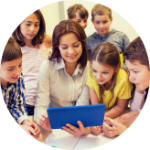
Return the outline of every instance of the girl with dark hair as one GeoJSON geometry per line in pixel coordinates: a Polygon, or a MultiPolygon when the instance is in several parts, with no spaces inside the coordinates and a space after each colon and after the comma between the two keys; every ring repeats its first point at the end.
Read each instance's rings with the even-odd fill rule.
{"type": "MultiPolygon", "coordinates": [[[[49,131],[51,130],[50,124],[48,118],[46,111],[49,107],[77,106],[80,105],[89,105],[89,95],[88,88],[86,85],[86,79],[88,67],[87,64],[86,36],[84,31],[80,25],[76,21],[72,20],[64,20],[57,25],[54,30],[52,40],[52,54],[50,58],[42,63],[38,76],[38,82],[37,93],[34,117],[35,121],[45,129],[49,131]]],[[[63,129],[72,134],[76,136],[87,134],[92,131],[90,127],[84,128],[83,124],[78,120],[79,128],[74,127],[73,125],[67,124],[63,129]]]]}
{"type": "Polygon", "coordinates": [[[23,56],[22,61],[23,59],[22,66],[23,64],[23,69],[22,71],[25,83],[26,91],[25,100],[26,98],[26,104],[28,112],[28,115],[33,115],[34,113],[34,109],[36,93],[37,83],[37,75],[39,71],[39,68],[43,60],[48,59],[50,52],[51,42],[52,44],[51,38],[49,35],[45,35],[45,21],[41,12],[39,11],[41,10],[38,10],[36,11],[30,15],[25,19],[23,21],[16,29],[13,33],[13,37],[19,45],[21,48],[21,49],[23,56]]]}

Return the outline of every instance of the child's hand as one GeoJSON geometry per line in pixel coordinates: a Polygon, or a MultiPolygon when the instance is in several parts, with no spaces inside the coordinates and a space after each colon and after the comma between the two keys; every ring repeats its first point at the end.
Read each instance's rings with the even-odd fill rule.
{"type": "Polygon", "coordinates": [[[98,126],[96,127],[91,127],[91,133],[95,134],[96,135],[100,134],[103,130],[102,127],[103,126],[98,126]]]}
{"type": "Polygon", "coordinates": [[[113,137],[121,134],[128,128],[126,126],[118,122],[117,122],[114,120],[107,117],[105,117],[105,122],[103,124],[103,130],[104,134],[108,137],[113,137]],[[107,123],[108,121],[109,123],[110,124],[107,123]]]}
{"type": "Polygon", "coordinates": [[[38,138],[40,134],[40,130],[37,124],[35,123],[31,123],[30,128],[31,126],[34,130],[36,134],[37,135],[33,135],[35,139],[36,138],[37,139],[38,138]]]}
{"type": "Polygon", "coordinates": [[[25,124],[22,124],[21,127],[30,135],[37,139],[39,137],[39,133],[36,132],[35,129],[34,129],[31,127],[25,124]]]}
{"type": "Polygon", "coordinates": [[[49,121],[48,116],[46,111],[44,111],[42,115],[39,116],[39,122],[40,124],[45,130],[50,131],[51,131],[51,127],[49,121]]]}
{"type": "Polygon", "coordinates": [[[89,127],[84,127],[84,126],[81,121],[77,121],[77,122],[79,126],[79,128],[76,127],[72,125],[67,123],[65,127],[64,125],[62,128],[62,130],[64,130],[73,135],[79,137],[79,136],[91,133],[91,128],[89,127]]]}

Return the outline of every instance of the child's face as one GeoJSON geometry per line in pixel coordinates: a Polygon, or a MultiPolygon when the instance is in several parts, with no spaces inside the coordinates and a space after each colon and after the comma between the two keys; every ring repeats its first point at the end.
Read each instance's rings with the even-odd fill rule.
{"type": "Polygon", "coordinates": [[[115,71],[114,68],[109,65],[105,64],[101,64],[96,61],[92,61],[91,68],[92,66],[92,71],[93,75],[97,81],[100,85],[108,84],[110,83],[112,78],[115,71]]]}
{"type": "Polygon", "coordinates": [[[110,26],[112,22],[112,17],[111,20],[107,14],[105,15],[96,15],[98,14],[95,15],[93,20],[91,19],[92,22],[94,26],[97,31],[98,34],[102,36],[105,36],[109,31],[110,33],[110,26]]]}
{"type": "Polygon", "coordinates": [[[127,66],[129,78],[130,82],[134,83],[137,87],[138,86],[141,91],[143,91],[147,88],[149,87],[150,75],[150,70],[147,69],[149,68],[145,65],[143,65],[137,60],[132,63],[128,60],[125,60],[127,66]]]}
{"type": "Polygon", "coordinates": [[[20,30],[23,36],[25,42],[28,41],[32,41],[33,39],[37,34],[39,30],[40,24],[40,22],[36,15],[34,13],[30,15],[20,24],[20,30]]]}
{"type": "Polygon", "coordinates": [[[66,63],[77,64],[78,59],[81,57],[82,53],[82,43],[78,40],[77,36],[73,33],[68,33],[63,35],[62,35],[59,40],[59,47],[60,53],[65,62],[66,63]]]}
{"type": "Polygon", "coordinates": [[[0,76],[1,84],[6,87],[7,87],[7,83],[10,82],[8,83],[13,83],[17,82],[18,78],[21,74],[22,68],[22,56],[21,58],[15,59],[11,61],[7,61],[2,63],[1,65],[0,72],[0,76]]]}
{"type": "Polygon", "coordinates": [[[79,12],[76,12],[76,16],[73,20],[77,21],[83,29],[85,29],[87,25],[87,17],[86,17],[83,19],[81,18],[79,12]]]}

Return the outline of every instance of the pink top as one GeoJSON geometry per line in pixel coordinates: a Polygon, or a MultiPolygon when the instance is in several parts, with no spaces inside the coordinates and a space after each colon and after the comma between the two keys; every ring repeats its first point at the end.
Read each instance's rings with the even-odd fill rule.
{"type": "Polygon", "coordinates": [[[25,46],[21,47],[22,55],[23,53],[22,62],[23,69],[22,71],[24,79],[25,84],[25,88],[26,92],[25,97],[26,104],[33,105],[34,107],[35,103],[36,94],[37,82],[37,77],[41,63],[49,57],[50,53],[50,48],[46,48],[45,44],[43,43],[39,45],[39,48],[32,48],[25,46]]]}
{"type": "Polygon", "coordinates": [[[145,97],[146,91],[144,91],[144,94],[142,94],[138,92],[135,90],[135,91],[131,99],[130,100],[130,104],[132,112],[133,111],[137,111],[138,109],[139,113],[143,107],[145,101],[145,97]]]}

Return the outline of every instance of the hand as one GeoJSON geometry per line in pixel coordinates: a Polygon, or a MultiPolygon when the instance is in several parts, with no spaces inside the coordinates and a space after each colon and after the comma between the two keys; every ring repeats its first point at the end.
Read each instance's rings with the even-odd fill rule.
{"type": "Polygon", "coordinates": [[[40,130],[37,124],[33,123],[30,122],[30,121],[26,119],[22,121],[21,126],[22,128],[35,138],[37,139],[39,137],[40,131],[40,130]],[[34,129],[34,133],[33,131],[34,129]],[[28,126],[30,127],[27,127],[28,126]],[[32,129],[31,130],[31,128],[32,128],[32,129]]]}
{"type": "Polygon", "coordinates": [[[118,122],[117,122],[114,120],[107,117],[105,117],[105,122],[103,124],[103,130],[104,134],[108,137],[113,137],[121,134],[128,128],[126,126],[118,122]]]}
{"type": "Polygon", "coordinates": [[[42,115],[39,116],[39,123],[45,130],[50,131],[51,131],[51,128],[50,124],[47,113],[45,110],[42,115]]]}
{"type": "Polygon", "coordinates": [[[124,120],[128,118],[130,118],[134,116],[138,116],[139,115],[139,111],[134,111],[132,112],[131,112],[124,114],[121,116],[120,115],[119,121],[124,120]]]}
{"type": "Polygon", "coordinates": [[[33,128],[25,124],[21,125],[21,127],[30,135],[37,139],[39,136],[39,132],[38,132],[33,128]]]}
{"type": "Polygon", "coordinates": [[[79,128],[76,127],[72,125],[67,123],[65,127],[64,125],[62,128],[62,130],[64,130],[73,135],[79,137],[79,136],[91,133],[91,128],[89,127],[84,127],[84,126],[81,121],[77,121],[77,122],[79,126],[79,128]]]}
{"type": "Polygon", "coordinates": [[[96,127],[91,127],[91,133],[95,134],[96,135],[100,134],[103,130],[102,127],[103,126],[98,126],[96,127]]]}

